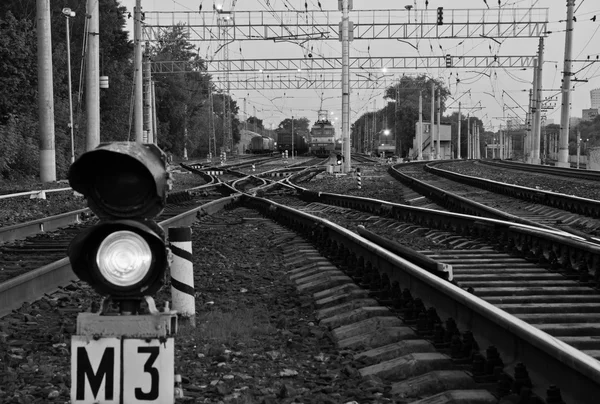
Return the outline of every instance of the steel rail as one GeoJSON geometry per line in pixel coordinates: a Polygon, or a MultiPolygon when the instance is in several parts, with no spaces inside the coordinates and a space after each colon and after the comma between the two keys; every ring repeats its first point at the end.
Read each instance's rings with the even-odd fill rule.
{"type": "Polygon", "coordinates": [[[89,208],[81,209],[31,221],[17,224],[0,228],[0,243],[4,243],[23,238],[42,232],[52,231],[57,229],[63,227],[73,224],[81,223],[84,216],[92,214],[89,208]]]}
{"type": "Polygon", "coordinates": [[[434,306],[441,318],[453,318],[461,328],[472,330],[481,346],[495,345],[501,353],[504,363],[513,366],[518,362],[526,362],[531,378],[536,386],[548,386],[561,382],[561,391],[566,402],[594,403],[600,392],[600,362],[452,284],[393,253],[334,223],[262,198],[242,195],[242,203],[260,211],[268,217],[309,236],[316,242],[327,245],[347,262],[363,262],[377,269],[380,275],[391,284],[398,282],[400,289],[408,288],[412,295],[421,298],[426,306],[434,306]]]}
{"type": "MultiPolygon", "coordinates": [[[[18,308],[24,303],[38,299],[45,294],[53,292],[58,289],[77,279],[71,269],[69,258],[64,258],[14,278],[0,284],[0,318],[14,310],[18,308]]],[[[159,225],[165,230],[170,227],[188,226],[192,224],[198,216],[211,215],[239,200],[239,193],[230,196],[218,199],[199,206],[160,222],[159,225]]]]}
{"type": "Polygon", "coordinates": [[[572,178],[578,178],[582,179],[600,181],[600,171],[584,170],[573,168],[560,167],[528,164],[519,162],[502,160],[495,160],[491,161],[487,160],[480,160],[480,163],[491,166],[497,167],[501,167],[509,169],[548,174],[572,178]]]}
{"type": "Polygon", "coordinates": [[[529,188],[481,178],[464,175],[440,168],[434,166],[443,164],[443,162],[426,163],[425,170],[446,178],[490,191],[549,206],[579,214],[595,218],[600,218],[600,201],[569,195],[547,191],[529,188]]]}
{"type": "Polygon", "coordinates": [[[73,189],[69,187],[65,188],[48,189],[44,190],[28,191],[17,193],[0,195],[0,199],[6,199],[14,197],[18,197],[22,196],[39,194],[43,192],[46,193],[57,192],[68,191],[73,189]]]}

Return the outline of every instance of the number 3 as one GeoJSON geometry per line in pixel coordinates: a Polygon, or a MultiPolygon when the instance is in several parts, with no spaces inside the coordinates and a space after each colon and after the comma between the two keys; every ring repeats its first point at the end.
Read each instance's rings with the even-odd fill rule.
{"type": "Polygon", "coordinates": [[[160,347],[156,346],[139,346],[138,349],[138,353],[146,353],[150,354],[150,355],[145,363],[143,368],[145,373],[149,373],[151,377],[151,385],[149,393],[143,392],[141,388],[135,388],[135,398],[142,400],[156,400],[159,395],[159,373],[158,369],[152,366],[156,360],[158,356],[160,351],[160,347]]]}

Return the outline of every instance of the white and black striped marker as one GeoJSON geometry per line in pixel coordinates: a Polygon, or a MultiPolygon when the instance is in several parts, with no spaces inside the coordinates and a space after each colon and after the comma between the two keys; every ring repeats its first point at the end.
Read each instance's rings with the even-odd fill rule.
{"type": "Polygon", "coordinates": [[[173,260],[171,266],[171,287],[172,307],[180,316],[181,323],[187,323],[195,328],[195,295],[192,256],[191,227],[177,227],[175,228],[169,228],[168,232],[170,248],[173,256],[173,260]]]}
{"type": "Polygon", "coordinates": [[[357,186],[359,190],[360,190],[362,186],[361,177],[361,171],[360,167],[357,167],[357,186]]]}

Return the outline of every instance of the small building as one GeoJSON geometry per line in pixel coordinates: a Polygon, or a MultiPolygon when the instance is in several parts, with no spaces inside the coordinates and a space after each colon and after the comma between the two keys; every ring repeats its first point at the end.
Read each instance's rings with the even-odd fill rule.
{"type": "MultiPolygon", "coordinates": [[[[431,122],[423,122],[423,130],[422,149],[423,159],[425,160],[434,159],[434,139],[437,144],[437,124],[434,125],[433,132],[431,130],[431,122]],[[432,136],[432,133],[435,137],[435,140],[432,136]]],[[[439,124],[440,136],[439,138],[440,142],[440,154],[439,152],[440,159],[452,159],[451,130],[452,126],[448,124],[439,124]]],[[[416,124],[416,134],[413,140],[413,146],[409,152],[409,156],[412,158],[418,158],[418,141],[417,139],[419,131],[419,121],[416,124]]]]}
{"type": "Polygon", "coordinates": [[[582,112],[582,116],[581,120],[584,121],[593,121],[598,114],[599,116],[600,110],[596,108],[591,108],[589,109],[583,109],[582,112]]]}

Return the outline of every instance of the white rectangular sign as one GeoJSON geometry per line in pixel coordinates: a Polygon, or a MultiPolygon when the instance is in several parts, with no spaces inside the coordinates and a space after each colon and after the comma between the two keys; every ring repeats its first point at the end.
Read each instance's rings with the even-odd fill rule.
{"type": "Polygon", "coordinates": [[[162,341],[158,339],[124,339],[113,337],[101,338],[97,340],[75,335],[71,342],[71,404],[114,404],[125,403],[129,404],[144,403],[168,404],[174,402],[174,338],[168,338],[162,341]]]}
{"type": "Polygon", "coordinates": [[[121,402],[120,397],[121,387],[120,383],[121,347],[121,338],[102,338],[97,340],[75,335],[71,341],[71,403],[78,403],[117,404],[121,402]]]}
{"type": "Polygon", "coordinates": [[[162,342],[157,339],[146,340],[140,339],[123,339],[123,403],[130,403],[172,403],[174,399],[174,338],[169,338],[162,342]]]}

